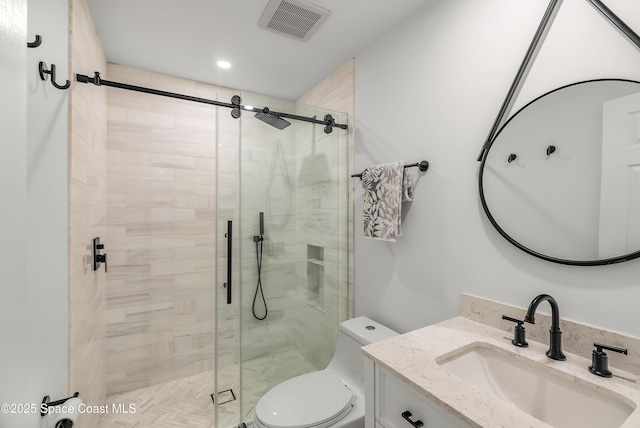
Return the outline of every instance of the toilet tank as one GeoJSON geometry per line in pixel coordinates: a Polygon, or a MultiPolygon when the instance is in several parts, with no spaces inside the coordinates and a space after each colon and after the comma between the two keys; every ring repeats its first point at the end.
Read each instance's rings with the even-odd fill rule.
{"type": "Polygon", "coordinates": [[[366,317],[358,317],[345,321],[340,324],[335,352],[327,370],[335,373],[345,381],[361,390],[364,388],[364,356],[360,349],[363,346],[398,335],[398,333],[381,324],[366,317]]]}

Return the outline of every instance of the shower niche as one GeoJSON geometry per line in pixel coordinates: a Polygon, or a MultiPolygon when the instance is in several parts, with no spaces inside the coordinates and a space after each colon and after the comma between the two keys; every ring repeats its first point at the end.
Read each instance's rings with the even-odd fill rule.
{"type": "Polygon", "coordinates": [[[323,311],[324,303],[324,249],[323,247],[307,244],[307,302],[318,309],[323,311]]]}

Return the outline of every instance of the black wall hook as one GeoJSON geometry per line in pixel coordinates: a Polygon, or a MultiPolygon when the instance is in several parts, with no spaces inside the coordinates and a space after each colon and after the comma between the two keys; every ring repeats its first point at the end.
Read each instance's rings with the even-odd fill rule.
{"type": "Polygon", "coordinates": [[[27,45],[30,48],[35,48],[40,46],[42,42],[42,38],[41,36],[36,34],[35,36],[35,40],[32,42],[28,42],[27,45]]]}
{"type": "Polygon", "coordinates": [[[556,151],[556,147],[554,145],[550,145],[546,150],[546,155],[549,156],[556,151]]]}
{"type": "Polygon", "coordinates": [[[46,81],[47,79],[46,74],[51,75],[51,82],[53,86],[59,89],[63,90],[69,88],[71,83],[68,79],[64,85],[56,84],[56,67],[53,63],[50,70],[47,69],[47,64],[41,61],[39,63],[39,73],[42,80],[46,81]]]}
{"type": "Polygon", "coordinates": [[[514,161],[515,159],[516,161],[517,155],[515,154],[510,154],[507,159],[508,163],[510,163],[514,161]]]}

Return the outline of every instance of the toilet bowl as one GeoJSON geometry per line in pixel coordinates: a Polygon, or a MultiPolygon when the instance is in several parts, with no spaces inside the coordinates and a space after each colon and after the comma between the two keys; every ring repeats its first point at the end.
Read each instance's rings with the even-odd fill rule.
{"type": "Polygon", "coordinates": [[[340,324],[335,353],[326,369],[298,376],[281,383],[270,390],[257,402],[253,426],[259,428],[327,428],[364,428],[364,356],[360,350],[362,346],[395,336],[396,332],[366,317],[357,317],[340,324]]]}

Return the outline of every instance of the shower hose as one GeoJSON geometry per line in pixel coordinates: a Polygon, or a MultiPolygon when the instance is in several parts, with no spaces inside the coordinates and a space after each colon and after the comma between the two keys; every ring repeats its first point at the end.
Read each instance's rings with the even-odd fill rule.
{"type": "Polygon", "coordinates": [[[256,288],[254,296],[252,308],[253,316],[258,320],[263,320],[267,317],[268,311],[267,305],[263,291],[261,280],[262,259],[263,251],[263,239],[261,235],[258,239],[254,239],[256,244],[256,248],[257,268],[258,276],[256,288]],[[257,315],[256,310],[256,303],[258,295],[258,292],[260,292],[261,297],[264,307],[264,316],[261,317],[257,315]]]}

